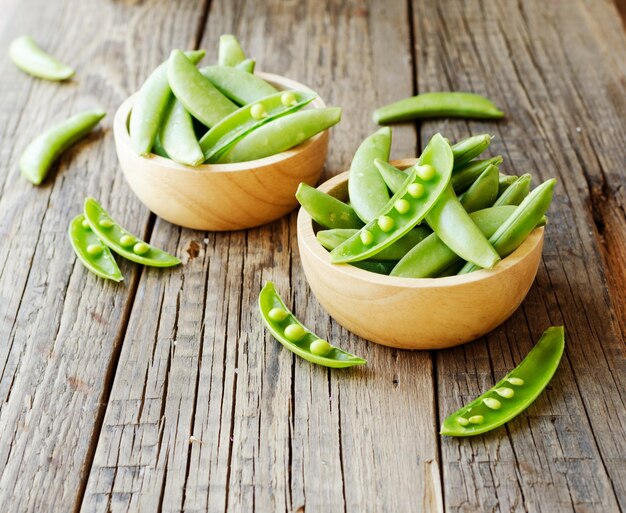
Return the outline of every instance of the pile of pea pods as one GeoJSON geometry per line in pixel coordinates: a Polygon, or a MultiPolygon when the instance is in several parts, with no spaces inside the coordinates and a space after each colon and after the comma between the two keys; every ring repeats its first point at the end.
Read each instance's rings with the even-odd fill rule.
{"type": "Polygon", "coordinates": [[[247,58],[233,35],[222,35],[220,39],[218,64],[198,69],[196,65],[205,54],[203,50],[184,52],[175,49],[167,60],[153,71],[135,96],[129,124],[129,132],[135,152],[144,156],[155,153],[184,165],[195,166],[205,163],[230,163],[250,161],[277,154],[296,146],[339,122],[341,118],[341,109],[335,107],[303,109],[318,96],[311,91],[279,90],[254,73],[255,61],[247,58]]]}
{"type": "Polygon", "coordinates": [[[322,228],[317,233],[317,239],[330,253],[331,262],[350,264],[368,271],[392,276],[414,278],[434,278],[468,273],[481,268],[490,269],[520,246],[534,229],[547,223],[545,215],[551,203],[556,180],[550,179],[531,190],[531,175],[513,176],[501,173],[499,167],[503,160],[501,156],[479,159],[493,138],[487,133],[471,137],[454,144],[438,133],[432,137],[415,165],[403,171],[388,163],[392,137],[391,128],[385,127],[366,138],[357,150],[351,165],[348,185],[349,201],[345,202],[302,183],[296,195],[301,205],[322,228]]]}

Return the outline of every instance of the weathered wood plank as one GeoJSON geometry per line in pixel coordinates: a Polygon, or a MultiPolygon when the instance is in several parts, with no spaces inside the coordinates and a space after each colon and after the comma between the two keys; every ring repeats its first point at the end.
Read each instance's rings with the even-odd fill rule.
{"type": "Polygon", "coordinates": [[[131,304],[136,288],[139,268],[120,261],[127,282],[118,286],[96,278],[76,263],[65,233],[70,219],[81,210],[84,196],[97,195],[129,228],[139,234],[148,232],[149,213],[136,201],[120,175],[110,130],[114,109],[140,83],[141,77],[163,57],[158,45],[186,45],[194,39],[184,31],[202,16],[202,6],[171,2],[156,9],[154,1],[141,6],[120,3],[84,2],[53,3],[32,0],[18,4],[10,22],[0,36],[0,52],[5,56],[10,40],[23,33],[31,34],[52,53],[76,67],[78,76],[66,85],[42,81],[25,76],[5,58],[0,63],[0,114],[1,148],[0,233],[3,243],[0,247],[0,363],[2,370],[0,381],[0,502],[6,511],[69,511],[80,501],[94,450],[92,435],[97,434],[131,304]],[[98,105],[110,113],[102,128],[67,153],[42,187],[33,187],[19,175],[17,160],[26,143],[45,127],[77,111],[98,105]],[[153,31],[155,21],[161,30],[153,31]]]}
{"type": "MultiPolygon", "coordinates": [[[[246,232],[210,234],[175,229],[157,220],[158,232],[171,241],[179,237],[178,252],[191,255],[180,273],[166,280],[144,273],[139,287],[83,505],[83,511],[151,511],[158,496],[164,510],[207,511],[354,511],[409,510],[424,500],[436,503],[440,487],[434,421],[432,364],[430,354],[401,352],[367,344],[334,324],[309,293],[298,261],[294,215],[271,225],[246,232]],[[265,333],[257,313],[257,293],[266,279],[272,279],[299,316],[317,332],[368,358],[368,368],[339,372],[319,368],[295,358],[265,333]]],[[[343,122],[332,132],[327,177],[346,168],[361,139],[375,129],[369,118],[375,106],[412,93],[408,14],[405,2],[350,2],[254,3],[214,1],[202,43],[214,60],[219,33],[235,32],[261,69],[284,74],[316,88],[328,103],[344,107],[343,122]],[[393,75],[371,71],[391,67],[399,71],[393,75]]],[[[395,132],[394,155],[403,156],[415,154],[415,130],[406,126],[395,132]]]]}
{"type": "Polygon", "coordinates": [[[423,124],[423,134],[468,125],[474,133],[486,129],[496,133],[491,152],[505,155],[505,171],[519,173],[529,170],[541,179],[557,175],[559,182],[547,232],[544,260],[536,283],[521,309],[504,325],[480,341],[458,349],[438,352],[436,362],[441,418],[486,389],[522,359],[548,325],[565,323],[567,335],[566,355],[552,385],[528,412],[493,434],[470,440],[442,439],[442,452],[446,510],[455,511],[615,511],[626,506],[625,474],[626,434],[626,371],[623,333],[615,319],[624,300],[611,300],[606,283],[615,285],[618,299],[625,283],[615,266],[625,239],[623,211],[611,205],[623,189],[626,133],[624,122],[625,37],[612,3],[508,2],[446,2],[434,8],[429,2],[414,1],[418,90],[470,90],[489,95],[509,114],[506,121],[496,124],[446,122],[423,124]],[[609,250],[608,267],[603,267],[594,215],[607,219],[604,236],[609,250]],[[609,199],[606,212],[592,211],[599,191],[609,199]]]}

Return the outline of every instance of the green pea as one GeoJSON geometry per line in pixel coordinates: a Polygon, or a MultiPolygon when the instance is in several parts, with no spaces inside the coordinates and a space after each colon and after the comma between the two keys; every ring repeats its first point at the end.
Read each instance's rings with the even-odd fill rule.
{"type": "Polygon", "coordinates": [[[277,322],[281,322],[285,320],[287,318],[288,314],[284,309],[280,308],[274,308],[269,311],[268,316],[270,320],[277,322]]]}
{"type": "MultiPolygon", "coordinates": [[[[410,208],[410,204],[407,200],[403,199],[399,199],[394,202],[394,208],[401,214],[405,214],[409,212],[410,208]]],[[[422,185],[420,184],[411,184],[414,185],[422,185]]]]}
{"type": "Polygon", "coordinates": [[[304,327],[299,322],[287,308],[271,282],[267,282],[259,294],[259,306],[262,318],[270,332],[283,346],[304,359],[316,364],[333,368],[344,368],[367,363],[364,359],[360,358],[341,349],[333,346],[304,327]],[[282,314],[276,319],[272,318],[277,310],[284,313],[286,317],[282,318],[282,314]],[[290,323],[285,330],[283,327],[286,322],[290,323]]]}
{"type": "Polygon", "coordinates": [[[360,234],[360,238],[362,242],[365,246],[368,246],[372,244],[374,240],[374,236],[371,232],[367,230],[363,230],[360,234]]]}
{"type": "Polygon", "coordinates": [[[310,351],[315,355],[322,356],[326,355],[331,349],[332,347],[326,340],[318,339],[311,343],[310,347],[310,351]]]}
{"type": "Polygon", "coordinates": [[[518,377],[510,377],[506,380],[513,385],[518,386],[523,386],[525,382],[524,381],[524,380],[518,377]]]}
{"type": "Polygon", "coordinates": [[[495,410],[497,410],[501,408],[502,404],[499,400],[496,399],[491,397],[487,397],[483,399],[483,403],[489,408],[495,410]]]}
{"type": "Polygon", "coordinates": [[[23,71],[33,76],[49,80],[58,81],[65,80],[71,78],[75,73],[74,69],[64,64],[41,49],[31,37],[27,36],[23,36],[13,40],[9,47],[9,56],[15,65],[23,71]]]}
{"type": "Polygon", "coordinates": [[[457,423],[461,425],[461,426],[465,426],[469,425],[469,420],[463,417],[458,417],[457,419],[457,423]]]}
{"type": "Polygon", "coordinates": [[[469,423],[478,425],[483,423],[484,421],[484,417],[481,415],[473,415],[475,416],[471,416],[468,420],[469,423]]]}
{"type": "Polygon", "coordinates": [[[435,177],[436,171],[434,167],[430,165],[422,165],[417,167],[417,176],[423,180],[428,181],[435,177]]]}
{"type": "Polygon", "coordinates": [[[515,393],[514,390],[508,387],[500,387],[494,390],[501,397],[509,399],[513,397],[515,393]]]}
{"type": "Polygon", "coordinates": [[[114,224],[112,220],[108,218],[103,218],[98,221],[98,225],[101,227],[106,229],[111,228],[114,224]]]}
{"type": "Polygon", "coordinates": [[[143,255],[147,253],[150,249],[149,245],[143,242],[137,242],[133,247],[133,252],[138,255],[143,255]]]}
{"type": "Polygon", "coordinates": [[[386,215],[383,215],[378,218],[377,223],[380,228],[383,232],[388,232],[393,229],[394,225],[394,220],[390,217],[386,215]]]}
{"type": "Polygon", "coordinates": [[[267,117],[267,112],[265,108],[262,104],[258,103],[251,105],[250,111],[250,115],[256,120],[259,120],[265,117],[267,117]]]}
{"type": "Polygon", "coordinates": [[[410,196],[416,199],[417,199],[421,198],[424,194],[425,193],[425,189],[423,185],[419,183],[413,183],[409,185],[407,190],[410,196]]]}
{"type": "Polygon", "coordinates": [[[286,92],[281,94],[280,99],[281,99],[281,103],[285,106],[292,106],[296,104],[298,100],[293,92],[286,92]]]}
{"type": "Polygon", "coordinates": [[[89,244],[86,248],[87,253],[92,256],[98,256],[102,254],[103,252],[103,247],[99,244],[89,244]]]}
{"type": "Polygon", "coordinates": [[[120,244],[125,247],[128,247],[134,245],[136,241],[136,237],[129,235],[123,235],[120,239],[120,244]]]}

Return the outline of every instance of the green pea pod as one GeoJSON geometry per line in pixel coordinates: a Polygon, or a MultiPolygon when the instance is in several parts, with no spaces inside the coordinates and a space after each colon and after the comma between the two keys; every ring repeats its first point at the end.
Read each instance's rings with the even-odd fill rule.
{"type": "Polygon", "coordinates": [[[440,117],[453,117],[483,119],[499,119],[504,116],[503,112],[496,107],[491,101],[486,98],[476,94],[464,92],[433,92],[431,93],[424,93],[381,107],[374,112],[373,119],[377,124],[385,124],[416,119],[440,117]]]}
{"type": "Polygon", "coordinates": [[[236,65],[235,68],[244,71],[248,73],[254,73],[256,62],[254,59],[245,59],[245,60],[236,65]]]}
{"type": "MultiPolygon", "coordinates": [[[[464,261],[438,237],[436,233],[432,233],[406,253],[391,272],[392,276],[415,278],[433,278],[439,276],[449,268],[464,261]]],[[[472,220],[485,237],[489,237],[516,211],[514,206],[485,208],[469,215],[472,220]]]]}
{"type": "Polygon", "coordinates": [[[306,360],[319,365],[332,368],[343,368],[366,364],[365,360],[331,345],[303,326],[298,320],[287,308],[275,289],[273,282],[267,282],[261,291],[259,297],[259,307],[263,321],[275,339],[292,352],[306,360]]]}
{"type": "Polygon", "coordinates": [[[366,271],[378,274],[385,275],[389,275],[391,271],[397,262],[388,260],[384,261],[372,260],[365,260],[348,264],[366,271]]]}
{"type": "Polygon", "coordinates": [[[326,228],[333,229],[359,229],[363,224],[351,206],[341,201],[336,198],[314,188],[305,183],[300,183],[295,195],[300,204],[304,208],[314,221],[326,228]]]}
{"type": "Polygon", "coordinates": [[[451,146],[454,158],[454,166],[453,171],[474,159],[487,149],[493,137],[487,133],[467,138],[451,146]]]}
{"type": "Polygon", "coordinates": [[[154,154],[165,158],[169,158],[169,157],[162,144],[159,136],[158,133],[156,138],[155,138],[152,150],[154,154]]]}
{"type": "Polygon", "coordinates": [[[519,178],[518,176],[510,175],[500,174],[499,179],[499,189],[498,196],[502,195],[504,191],[514,183],[519,178]]]}
{"type": "MultiPolygon", "coordinates": [[[[507,220],[488,240],[502,258],[506,257],[516,249],[528,236],[540,222],[550,205],[552,200],[554,187],[556,183],[555,178],[546,181],[533,190],[521,203],[507,220]]],[[[481,264],[473,265],[469,261],[458,274],[464,274],[478,270],[481,264]]]]}
{"type": "Polygon", "coordinates": [[[218,54],[218,62],[220,66],[236,66],[246,59],[245,55],[235,35],[225,34],[220,36],[218,54]]]}
{"type": "Polygon", "coordinates": [[[478,178],[466,192],[459,196],[459,200],[464,209],[469,213],[484,209],[492,206],[496,200],[498,192],[499,180],[498,181],[499,173],[497,166],[490,165],[478,178]]]}
{"type": "Polygon", "coordinates": [[[167,63],[167,77],[172,91],[176,97],[183,105],[189,113],[209,128],[216,124],[222,119],[237,110],[237,106],[219,91],[196,67],[180,50],[173,50],[167,63]]]}
{"type": "MultiPolygon", "coordinates": [[[[151,73],[135,96],[129,126],[129,133],[134,150],[140,155],[146,156],[150,154],[172,96],[167,74],[167,60],[151,73]]],[[[188,59],[195,64],[201,60],[205,54],[203,50],[184,52],[188,59]]]]}
{"type": "MultiPolygon", "coordinates": [[[[376,261],[398,261],[409,251],[425,238],[431,234],[430,230],[424,226],[416,226],[404,236],[386,248],[380,251],[376,256],[376,261]]],[[[328,230],[319,230],[316,235],[318,242],[326,249],[331,251],[357,233],[357,229],[332,229],[328,230]]]]}
{"type": "Polygon", "coordinates": [[[21,36],[13,41],[10,45],[9,50],[9,57],[18,68],[31,75],[40,78],[56,81],[61,81],[71,78],[75,73],[74,69],[64,64],[41,49],[31,37],[27,36],[21,36]]]}
{"type": "Polygon", "coordinates": [[[332,263],[344,263],[369,259],[402,237],[420,222],[432,210],[449,183],[453,162],[452,152],[449,145],[440,134],[435,134],[424,150],[419,160],[418,164],[408,176],[405,183],[393,196],[377,218],[367,223],[359,232],[332,251],[330,256],[332,263]]]}
{"type": "Polygon", "coordinates": [[[159,138],[165,151],[169,158],[181,164],[192,166],[196,166],[204,162],[204,154],[197,141],[191,116],[180,102],[173,97],[164,119],[159,138]]]}
{"type": "Polygon", "coordinates": [[[351,164],[348,183],[350,202],[356,213],[364,222],[368,222],[375,218],[388,202],[390,198],[387,186],[373,161],[377,159],[388,160],[391,146],[391,129],[386,127],[379,130],[365,139],[356,151],[351,164]]]}
{"type": "Polygon", "coordinates": [[[37,137],[30,143],[21,156],[19,164],[22,175],[35,185],[39,185],[47,175],[50,168],[65,150],[88,134],[106,114],[103,110],[94,110],[80,113],[49,129],[37,137]]]}
{"type": "Polygon", "coordinates": [[[218,158],[217,163],[241,162],[259,159],[280,153],[290,149],[302,143],[317,134],[337,124],[341,118],[341,109],[337,107],[329,107],[303,110],[292,113],[287,116],[279,117],[265,124],[250,132],[232,145],[232,147],[218,158]]]}
{"type": "Polygon", "coordinates": [[[88,270],[105,279],[109,279],[118,282],[122,281],[123,277],[119,268],[109,248],[105,246],[91,229],[84,216],[80,214],[71,221],[68,232],[71,244],[77,256],[81,262],[88,270]]]}
{"type": "Polygon", "coordinates": [[[484,433],[501,426],[515,417],[528,408],[537,398],[549,383],[556,371],[562,358],[565,343],[563,326],[547,328],[538,342],[520,364],[510,372],[492,388],[467,405],[458,410],[445,419],[441,428],[441,434],[449,436],[469,436],[484,433]]]}
{"type": "Polygon", "coordinates": [[[410,167],[403,171],[400,170],[394,166],[383,160],[378,159],[374,161],[374,163],[378,170],[386,185],[393,194],[400,190],[405,183],[408,176],[413,170],[414,166],[410,167]]]}
{"type": "Polygon", "coordinates": [[[494,204],[495,206],[502,205],[519,205],[528,194],[529,195],[532,178],[530,174],[524,174],[518,178],[500,194],[494,204]]]}
{"type": "Polygon", "coordinates": [[[255,102],[263,98],[278,92],[278,90],[267,82],[258,76],[236,68],[221,66],[208,66],[200,69],[200,73],[204,76],[224,95],[239,105],[244,105],[255,102]]]}
{"type": "Polygon", "coordinates": [[[501,156],[497,156],[492,158],[481,160],[474,160],[454,170],[451,181],[454,191],[459,194],[467,190],[482,173],[491,165],[498,167],[502,162],[503,160],[501,156]]]}
{"type": "Polygon", "coordinates": [[[206,161],[213,162],[234,143],[260,126],[282,116],[303,108],[318,96],[313,92],[285,91],[271,95],[256,102],[240,108],[214,125],[199,141],[200,146],[205,156],[206,161]]]}
{"type": "Polygon", "coordinates": [[[178,258],[150,245],[136,237],[116,223],[98,202],[93,198],[86,198],[84,205],[84,215],[92,230],[103,243],[116,253],[127,259],[144,265],[156,267],[171,267],[181,263],[178,258]]]}

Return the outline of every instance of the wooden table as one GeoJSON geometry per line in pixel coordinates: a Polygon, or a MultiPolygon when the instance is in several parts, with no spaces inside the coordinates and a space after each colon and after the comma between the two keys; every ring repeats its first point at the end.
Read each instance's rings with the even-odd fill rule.
{"type": "Polygon", "coordinates": [[[65,85],[36,80],[21,73],[4,56],[0,62],[0,508],[4,512],[219,512],[353,512],[478,511],[613,512],[626,510],[626,119],[626,37],[617,6],[608,0],[444,1],[207,1],[3,0],[0,4],[0,55],[6,56],[10,40],[26,32],[46,48],[77,68],[76,78],[65,85]],[[132,194],[118,167],[111,130],[113,111],[174,48],[207,48],[209,61],[215,60],[218,35],[234,32],[261,67],[310,84],[328,103],[344,107],[343,122],[333,129],[325,177],[346,169],[359,142],[376,128],[370,120],[374,107],[421,91],[469,90],[489,96],[508,113],[505,122],[434,121],[394,129],[393,158],[413,156],[436,130],[453,140],[486,131],[496,135],[489,152],[503,155],[505,172],[559,180],[538,278],[522,307],[507,322],[483,339],[453,350],[413,353],[377,346],[352,335],[331,320],[310,293],[300,266],[293,215],[264,227],[235,233],[204,233],[178,228],[152,216],[132,194]],[[445,416],[488,387],[520,361],[547,326],[564,323],[567,333],[566,354],[551,385],[530,409],[503,428],[473,439],[443,439],[436,429],[445,416]],[[184,266],[171,270],[148,269],[121,261],[125,284],[107,283],[86,271],[74,258],[65,231],[87,195],[98,197],[126,227],[183,258],[184,266]],[[333,372],[295,358],[264,331],[256,307],[257,292],[266,280],[273,280],[298,315],[318,333],[369,359],[366,369],[333,372]],[[109,112],[102,128],[68,152],[43,186],[34,187],[20,176],[17,162],[22,149],[40,130],[78,110],[99,105],[109,112]]]}

